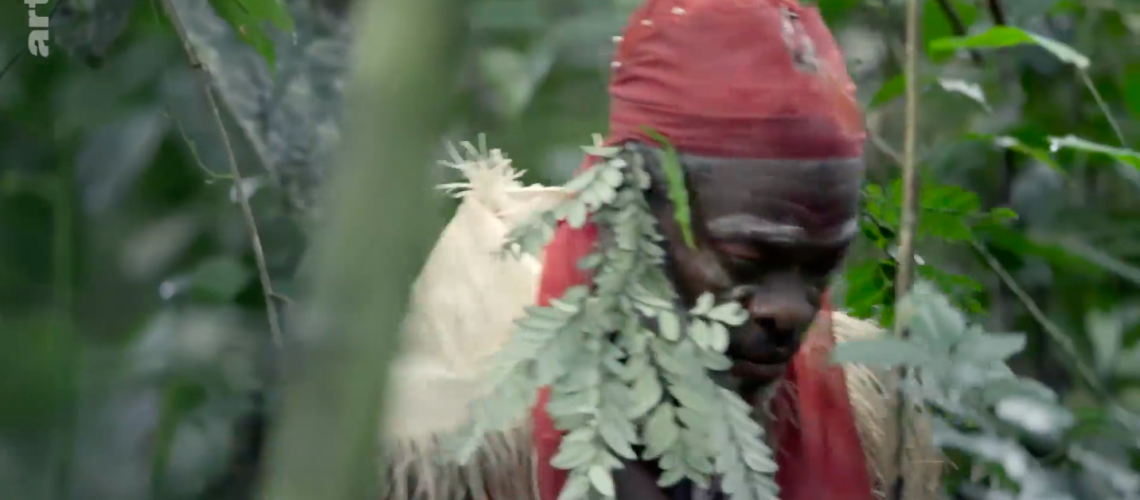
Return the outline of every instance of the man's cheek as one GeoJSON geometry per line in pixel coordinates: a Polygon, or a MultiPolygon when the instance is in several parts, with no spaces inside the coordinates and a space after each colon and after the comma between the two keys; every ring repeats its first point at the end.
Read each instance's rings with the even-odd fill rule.
{"type": "Polygon", "coordinates": [[[712,252],[706,251],[699,251],[694,256],[694,265],[710,291],[719,291],[727,289],[734,286],[734,282],[724,268],[720,261],[712,252]]]}
{"type": "Polygon", "coordinates": [[[673,284],[685,302],[691,304],[703,293],[710,292],[719,295],[732,287],[733,283],[720,265],[715,256],[710,256],[705,252],[684,247],[674,248],[670,249],[673,284]]]}

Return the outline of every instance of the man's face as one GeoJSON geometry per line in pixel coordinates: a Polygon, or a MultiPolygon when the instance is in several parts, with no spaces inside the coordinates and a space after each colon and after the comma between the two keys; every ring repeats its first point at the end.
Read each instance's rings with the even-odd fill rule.
{"type": "Polygon", "coordinates": [[[697,249],[686,246],[669,203],[655,207],[671,259],[670,272],[680,296],[690,305],[704,292],[713,292],[721,301],[735,299],[750,313],[751,320],[732,332],[729,354],[736,363],[734,373],[748,380],[772,380],[783,372],[783,366],[798,350],[802,335],[816,316],[828,277],[838,268],[858,228],[860,186],[864,172],[861,160],[757,160],[717,159],[682,155],[681,162],[688,176],[693,228],[697,249]]]}

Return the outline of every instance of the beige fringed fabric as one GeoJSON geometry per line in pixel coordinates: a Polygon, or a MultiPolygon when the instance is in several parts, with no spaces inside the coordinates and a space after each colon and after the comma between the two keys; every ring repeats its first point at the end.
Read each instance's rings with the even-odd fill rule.
{"type": "MultiPolygon", "coordinates": [[[[468,158],[455,153],[451,166],[462,172],[467,182],[442,186],[464,200],[441,236],[414,287],[411,308],[405,323],[405,351],[394,371],[381,445],[385,465],[381,481],[386,487],[383,500],[537,500],[529,422],[522,418],[514,431],[491,436],[469,465],[460,466],[446,458],[438,440],[461,427],[468,419],[467,404],[484,394],[479,375],[487,358],[501,346],[513,330],[513,321],[533,302],[541,268],[539,260],[529,257],[519,260],[498,258],[498,250],[509,229],[534,211],[550,208],[564,195],[559,188],[521,185],[509,162],[499,151],[480,152],[467,145],[468,158]]],[[[847,381],[865,450],[881,486],[893,483],[897,428],[884,385],[891,372],[849,365],[847,381]]],[[[906,474],[906,500],[932,500],[937,498],[941,466],[940,455],[931,444],[929,422],[924,418],[913,418],[906,474]]],[[[839,341],[873,338],[882,330],[873,324],[836,313],[833,326],[839,341]]]]}
{"type": "MultiPolygon", "coordinates": [[[[845,365],[845,370],[849,396],[855,411],[858,429],[873,477],[878,481],[876,492],[880,498],[887,498],[887,488],[894,484],[898,474],[895,456],[898,444],[897,408],[889,383],[897,377],[893,371],[857,365],[845,365]]],[[[920,408],[914,407],[908,415],[909,436],[906,441],[904,479],[904,498],[908,500],[934,500],[940,498],[942,459],[940,451],[933,445],[931,424],[920,408]]],[[[840,313],[833,313],[833,329],[838,342],[873,339],[885,333],[878,325],[840,313]]]]}
{"type": "Polygon", "coordinates": [[[467,422],[469,404],[484,393],[480,375],[487,358],[501,347],[513,330],[513,322],[534,299],[542,265],[536,258],[501,259],[498,252],[509,230],[532,213],[550,208],[565,195],[561,189],[539,186],[524,186],[516,180],[521,176],[498,150],[480,151],[465,143],[465,156],[453,150],[453,162],[445,164],[464,174],[465,182],[440,186],[463,201],[441,235],[413,287],[410,311],[404,326],[404,352],[394,370],[381,444],[385,466],[381,483],[388,489],[387,497],[396,500],[484,500],[536,500],[532,483],[532,458],[528,422],[522,419],[514,432],[491,436],[471,463],[462,467],[444,458],[439,440],[467,422]]]}

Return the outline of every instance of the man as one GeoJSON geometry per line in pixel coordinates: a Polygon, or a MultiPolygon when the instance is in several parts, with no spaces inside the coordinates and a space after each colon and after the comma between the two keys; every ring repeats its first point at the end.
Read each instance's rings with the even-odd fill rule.
{"type": "MultiPolygon", "coordinates": [[[[617,48],[610,85],[611,109],[609,143],[644,151],[650,170],[660,171],[661,155],[645,127],[664,135],[679,152],[693,211],[695,249],[686,244],[667,197],[664,176],[658,174],[648,196],[666,240],[669,273],[680,297],[690,307],[704,291],[739,300],[752,320],[732,333],[729,353],[742,388],[748,393],[784,380],[771,405],[773,419],[769,424],[780,469],[777,475],[782,500],[871,500],[874,490],[841,368],[827,365],[826,354],[833,340],[830,330],[816,334],[800,352],[805,333],[820,311],[828,278],[837,269],[857,231],[864,131],[842,56],[817,11],[790,0],[650,0],[634,13],[617,48]]],[[[575,264],[594,249],[594,228],[575,230],[563,224],[546,251],[538,303],[546,305],[570,287],[588,281],[575,264]]],[[[546,465],[558,449],[560,435],[545,412],[545,393],[533,414],[541,500],[555,500],[565,481],[565,472],[546,465]]],[[[618,498],[692,498],[691,484],[660,492],[655,485],[653,464],[628,464],[618,478],[618,498]]]]}
{"type": "MultiPolygon", "coordinates": [[[[894,441],[887,407],[877,385],[881,374],[829,365],[827,357],[837,332],[842,336],[874,336],[876,327],[827,311],[825,288],[858,230],[864,132],[862,118],[839,49],[816,11],[791,0],[649,0],[633,14],[615,53],[610,86],[611,108],[608,142],[643,156],[654,180],[646,195],[666,239],[667,272],[682,301],[690,306],[704,292],[738,300],[752,320],[732,332],[729,350],[738,390],[756,406],[766,425],[779,468],[777,475],[782,500],[868,500],[881,497],[893,483],[894,441]],[[693,247],[687,245],[668,196],[660,144],[648,136],[647,128],[665,137],[678,151],[692,210],[693,247]]],[[[430,349],[451,354],[405,358],[386,430],[398,449],[388,473],[398,490],[390,498],[528,500],[535,495],[527,487],[533,466],[538,500],[556,500],[567,476],[549,464],[562,438],[544,409],[549,394],[542,394],[529,422],[521,422],[516,432],[493,436],[476,461],[464,467],[446,467],[434,458],[436,438],[468,417],[462,408],[479,391],[470,370],[457,368],[472,349],[455,349],[464,336],[468,345],[500,346],[498,319],[485,316],[492,307],[466,308],[460,316],[451,314],[463,293],[454,286],[428,286],[434,260],[446,242],[441,239],[421,278],[409,323],[409,345],[427,345],[426,337],[448,338],[430,349]],[[416,328],[430,321],[450,327],[416,328]]],[[[573,286],[589,282],[576,263],[596,248],[597,227],[575,229],[562,225],[546,249],[536,298],[544,306],[573,286]]],[[[685,483],[666,489],[656,486],[657,467],[651,463],[628,463],[615,475],[619,500],[688,500],[711,493],[685,483]]],[[[936,487],[938,464],[923,463],[905,472],[907,500],[928,500],[936,487]]],[[[513,183],[514,175],[493,152],[486,168],[513,183]]],[[[490,248],[467,246],[463,267],[480,267],[472,260],[491,253],[490,248]]],[[[466,167],[472,194],[514,191],[478,187],[471,165],[466,167]]],[[[936,451],[926,448],[908,452],[909,459],[936,460],[936,451]]],[[[479,290],[478,305],[501,297],[479,290]]],[[[501,306],[515,318],[525,303],[501,306]]],[[[495,286],[506,287],[509,280],[500,273],[495,286]]],[[[507,213],[501,200],[487,203],[507,213]]],[[[455,279],[455,265],[443,274],[455,279]]]]}

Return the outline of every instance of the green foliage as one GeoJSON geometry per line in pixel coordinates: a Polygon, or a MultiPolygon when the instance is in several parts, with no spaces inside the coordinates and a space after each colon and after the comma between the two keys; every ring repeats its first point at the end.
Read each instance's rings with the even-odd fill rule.
{"type": "Polygon", "coordinates": [[[673,204],[675,218],[679,225],[686,244],[691,248],[696,248],[691,223],[691,209],[688,197],[688,191],[684,172],[680,164],[675,147],[670,143],[668,139],[658,132],[647,127],[643,127],[643,131],[660,144],[663,149],[662,166],[668,185],[668,195],[673,204]]]}
{"type": "Polygon", "coordinates": [[[1070,135],[1063,137],[1054,137],[1050,138],[1050,149],[1054,151],[1062,149],[1072,149],[1101,155],[1105,155],[1134,168],[1140,171],[1140,153],[1134,150],[1108,146],[1070,135]]]}
{"type": "Polygon", "coordinates": [[[190,293],[194,298],[199,300],[226,303],[233,301],[242,290],[249,282],[253,275],[252,271],[243,265],[236,259],[230,256],[217,256],[202,263],[195,269],[190,277],[190,293]]]}
{"type": "Polygon", "coordinates": [[[600,227],[602,245],[577,264],[593,274],[592,284],[574,287],[545,307],[532,306],[517,324],[519,328],[491,366],[492,395],[474,404],[472,426],[463,435],[457,450],[459,461],[467,461],[489,431],[507,430],[525,415],[540,387],[549,386],[552,394],[546,408],[558,429],[567,433],[551,465],[571,471],[561,500],[585,499],[590,490],[610,499],[614,496],[613,471],[622,467],[622,460],[655,459],[663,471],[658,484],[668,487],[686,478],[707,488],[714,474],[722,478],[725,490],[738,500],[776,500],[777,490],[771,476],[776,467],[759,425],[752,421],[750,405],[714,382],[709,373],[732,367],[724,352],[729,344],[729,327],[746,322],[747,314],[735,301],[717,305],[712,295],[704,294],[689,311],[678,308],[676,295],[664,274],[662,240],[643,194],[651,181],[640,156],[603,146],[599,136],[586,153],[606,160],[578,175],[565,188],[575,196],[512,231],[504,248],[509,253],[539,251],[559,220],[581,229],[588,221],[600,227]]]}
{"type": "Polygon", "coordinates": [[[289,33],[294,30],[295,24],[292,16],[281,0],[209,0],[209,4],[214,8],[215,13],[229,24],[241,39],[255,49],[265,60],[272,72],[276,66],[276,52],[273,42],[265,28],[267,21],[283,32],[289,33]]]}
{"type": "Polygon", "coordinates": [[[1140,475],[1112,463],[1109,458],[1088,449],[1090,435],[1105,432],[1124,433],[1135,420],[1122,413],[1081,416],[1065,407],[1055,392],[1031,378],[1016,376],[1006,362],[1026,347],[1025,335],[988,333],[971,323],[932,283],[919,282],[900,304],[900,320],[908,327],[909,337],[846,342],[837,346],[832,359],[842,363],[857,363],[888,368],[909,367],[903,387],[911,401],[920,405],[935,421],[935,440],[955,461],[956,469],[985,471],[987,486],[972,482],[962,487],[963,475],[950,470],[950,486],[985,495],[1014,495],[1007,498],[1065,498],[1093,488],[1105,499],[1133,498],[1140,493],[1140,475]],[[1066,471],[1080,471],[1081,479],[1060,483],[1054,479],[1066,471]]]}
{"type": "MultiPolygon", "coordinates": [[[[877,250],[877,256],[849,264],[845,276],[847,300],[845,304],[851,314],[857,317],[877,320],[884,324],[890,324],[893,320],[894,279],[897,261],[897,238],[901,215],[902,185],[899,179],[885,188],[876,184],[868,184],[864,190],[864,211],[861,223],[862,234],[877,250]]],[[[951,244],[967,244],[975,241],[976,230],[994,227],[1004,227],[1018,216],[1008,208],[1001,208],[985,211],[981,209],[979,197],[976,193],[955,186],[926,183],[920,190],[919,209],[919,224],[915,238],[918,243],[936,241],[951,244]]],[[[955,303],[972,313],[982,313],[982,305],[979,299],[983,291],[981,284],[971,277],[946,272],[918,258],[917,272],[920,276],[934,283],[944,292],[954,297],[955,303]]]]}
{"type": "Polygon", "coordinates": [[[933,51],[943,51],[974,48],[985,48],[989,49],[1015,46],[1020,45],[1036,45],[1048,51],[1060,60],[1073,65],[1079,69],[1087,69],[1091,63],[1089,58],[1067,45],[1058,41],[1011,26],[994,26],[983,32],[971,36],[942,38],[930,42],[929,49],[933,51]]]}

